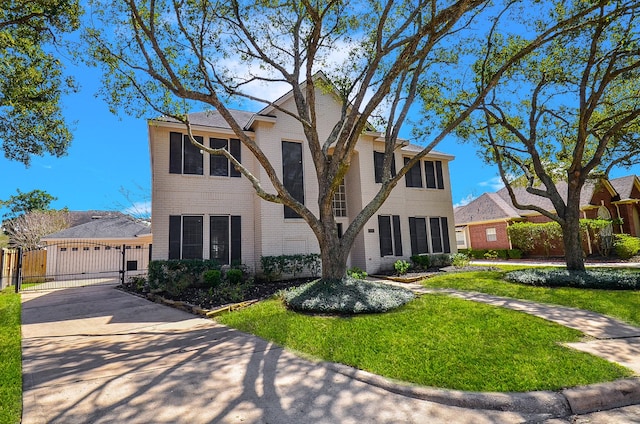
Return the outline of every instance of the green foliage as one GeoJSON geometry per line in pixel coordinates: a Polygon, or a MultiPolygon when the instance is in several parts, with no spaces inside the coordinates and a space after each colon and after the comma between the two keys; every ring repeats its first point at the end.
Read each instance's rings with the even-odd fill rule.
{"type": "Polygon", "coordinates": [[[470,261],[470,257],[463,253],[459,252],[457,253],[452,255],[451,258],[452,265],[457,268],[463,268],[469,265],[470,261]]]}
{"type": "Polygon", "coordinates": [[[553,287],[568,287],[609,290],[636,290],[640,289],[640,274],[636,272],[632,272],[624,270],[598,270],[576,271],[549,269],[527,269],[508,272],[505,276],[505,280],[534,286],[553,287]]]}
{"type": "Polygon", "coordinates": [[[222,274],[220,270],[216,269],[211,269],[203,272],[203,279],[206,286],[212,288],[216,288],[221,284],[222,280],[222,274]]]}
{"type": "Polygon", "coordinates": [[[367,272],[366,272],[358,267],[353,267],[348,270],[347,271],[347,276],[356,279],[364,279],[368,276],[367,272]]]}
{"type": "Polygon", "coordinates": [[[375,283],[347,277],[342,280],[317,280],[286,291],[282,295],[285,305],[290,308],[297,311],[317,313],[346,314],[379,313],[395,309],[412,300],[415,296],[410,290],[382,283],[375,283]]]}
{"type": "Polygon", "coordinates": [[[558,246],[562,240],[562,230],[560,226],[556,221],[544,223],[518,222],[511,225],[507,228],[509,236],[514,247],[525,252],[531,252],[537,246],[543,246],[546,256],[549,256],[550,249],[558,246]]]}
{"type": "Polygon", "coordinates": [[[509,259],[521,259],[523,254],[522,250],[518,249],[508,249],[507,251],[507,255],[509,259]]]}
{"type": "Polygon", "coordinates": [[[403,275],[407,273],[410,268],[410,263],[404,260],[397,260],[394,264],[394,268],[397,274],[399,275],[403,275]]]}
{"type": "Polygon", "coordinates": [[[629,259],[634,256],[640,253],[640,238],[634,237],[627,234],[616,234],[614,237],[614,248],[617,256],[622,259],[629,259]]]}
{"type": "Polygon", "coordinates": [[[449,266],[452,264],[451,261],[451,255],[449,254],[433,254],[430,258],[431,266],[438,268],[449,266]]]}
{"type": "Polygon", "coordinates": [[[242,283],[244,279],[244,276],[242,270],[238,269],[229,269],[226,273],[226,277],[230,285],[238,285],[242,283]]]}
{"type": "Polygon", "coordinates": [[[483,255],[485,259],[492,260],[494,260],[498,258],[498,252],[495,250],[489,250],[483,255]]]}
{"type": "Polygon", "coordinates": [[[414,266],[414,268],[425,270],[429,269],[430,265],[430,256],[428,255],[414,255],[410,257],[410,259],[414,266]]]}
{"type": "Polygon", "coordinates": [[[4,218],[9,220],[18,217],[19,215],[26,214],[33,211],[45,211],[50,209],[51,202],[57,200],[57,198],[41,190],[37,189],[24,193],[17,189],[17,195],[12,195],[6,200],[0,200],[0,207],[5,207],[10,211],[4,215],[4,218]]]}
{"type": "Polygon", "coordinates": [[[474,259],[485,259],[488,252],[496,252],[489,255],[491,256],[495,255],[496,258],[505,259],[518,259],[522,258],[523,251],[519,249],[459,249],[458,252],[466,255],[474,259]]]}
{"type": "Polygon", "coordinates": [[[0,400],[0,423],[17,423],[21,422],[22,405],[21,330],[21,308],[20,295],[14,292],[14,287],[9,287],[0,292],[0,400]]]}
{"type": "Polygon", "coordinates": [[[151,292],[166,292],[173,296],[177,295],[189,287],[205,287],[204,275],[206,271],[213,270],[219,270],[220,266],[216,260],[200,260],[196,259],[188,260],[158,260],[150,262],[148,270],[148,281],[151,292]]]}
{"type": "Polygon", "coordinates": [[[368,314],[347,317],[303,314],[288,310],[277,300],[266,301],[216,319],[224,324],[259,336],[292,350],[320,360],[341,363],[393,379],[426,386],[473,391],[512,391],[555,390],[568,387],[612,380],[630,375],[630,371],[597,357],[565,347],[564,343],[580,340],[581,334],[577,331],[522,313],[445,296],[432,294],[421,296],[403,307],[383,314],[368,314]]]}
{"type": "Polygon", "coordinates": [[[278,279],[285,275],[289,275],[295,277],[306,270],[314,277],[319,275],[320,271],[320,254],[299,254],[296,255],[261,256],[261,267],[263,275],[269,281],[273,281],[278,279]]]}
{"type": "Polygon", "coordinates": [[[14,0],[3,2],[0,15],[0,112],[0,137],[5,156],[9,159],[21,162],[28,166],[33,155],[48,154],[59,157],[66,153],[72,137],[65,123],[60,102],[61,95],[77,89],[72,79],[63,77],[63,63],[53,54],[67,48],[63,35],[79,28],[82,11],[78,0],[14,0]]]}

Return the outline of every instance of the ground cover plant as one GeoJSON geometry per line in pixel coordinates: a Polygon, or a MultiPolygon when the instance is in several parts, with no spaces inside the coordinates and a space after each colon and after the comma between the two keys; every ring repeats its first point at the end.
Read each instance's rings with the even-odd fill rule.
{"type": "MultiPolygon", "coordinates": [[[[566,287],[539,287],[509,282],[504,279],[505,271],[482,271],[453,274],[444,274],[424,280],[422,284],[426,287],[433,288],[445,288],[472,291],[520,299],[579,308],[596,312],[620,319],[636,326],[640,326],[640,290],[617,290],[585,289],[566,287]]],[[[510,267],[507,269],[512,270],[517,267],[510,267]]]]}
{"type": "Polygon", "coordinates": [[[554,287],[567,287],[600,289],[619,290],[635,290],[640,289],[640,274],[634,271],[624,270],[593,269],[584,271],[572,271],[564,269],[525,269],[506,273],[504,278],[508,281],[535,286],[554,287]]]}
{"type": "Polygon", "coordinates": [[[398,309],[382,314],[367,314],[348,317],[308,315],[288,310],[279,299],[272,299],[217,318],[222,323],[275,342],[308,357],[345,364],[391,378],[422,385],[473,391],[512,391],[551,390],[572,386],[612,380],[630,375],[629,371],[599,358],[563,347],[559,343],[579,340],[582,336],[579,332],[521,313],[435,294],[422,296],[398,309]]]}
{"type": "Polygon", "coordinates": [[[285,304],[293,310],[312,313],[345,314],[380,313],[394,309],[412,300],[415,296],[410,290],[381,283],[377,283],[346,277],[342,280],[316,280],[298,287],[284,291],[281,296],[285,304]]]}
{"type": "Polygon", "coordinates": [[[21,332],[20,328],[21,318],[21,311],[20,296],[14,292],[14,288],[10,287],[0,292],[0,409],[0,423],[19,423],[21,418],[22,398],[21,353],[21,332]]]}

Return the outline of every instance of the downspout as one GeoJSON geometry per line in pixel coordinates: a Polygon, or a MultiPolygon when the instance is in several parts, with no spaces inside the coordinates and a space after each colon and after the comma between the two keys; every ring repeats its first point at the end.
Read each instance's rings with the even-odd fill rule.
{"type": "MultiPolygon", "coordinates": [[[[587,228],[586,230],[588,246],[589,255],[593,254],[590,233],[589,229],[587,228]]],[[[585,219],[587,219],[586,212],[585,210],[582,211],[583,217],[585,219]]]]}
{"type": "Polygon", "coordinates": [[[620,235],[624,233],[623,223],[620,215],[619,204],[617,203],[613,204],[615,205],[617,213],[617,217],[619,222],[620,235]]]}

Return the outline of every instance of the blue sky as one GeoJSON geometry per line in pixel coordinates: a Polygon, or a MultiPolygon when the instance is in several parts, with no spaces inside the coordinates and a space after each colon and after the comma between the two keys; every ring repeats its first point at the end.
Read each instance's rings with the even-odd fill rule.
{"type": "MultiPolygon", "coordinates": [[[[123,210],[132,205],[132,201],[144,202],[149,200],[151,184],[150,162],[146,120],[124,115],[116,116],[109,112],[107,105],[95,95],[100,85],[100,71],[68,64],[67,72],[76,77],[81,86],[80,92],[66,96],[64,100],[65,115],[72,124],[74,139],[67,155],[61,158],[48,157],[34,157],[30,167],[26,168],[21,163],[9,161],[2,156],[0,161],[4,182],[0,187],[0,199],[6,200],[19,189],[24,193],[39,188],[58,198],[52,205],[55,209],[67,207],[71,210],[123,210]],[[132,198],[128,199],[121,193],[123,189],[130,192],[132,198]]],[[[450,165],[453,202],[459,204],[483,193],[498,190],[501,185],[495,167],[484,165],[478,157],[473,144],[461,144],[451,137],[438,146],[436,150],[454,155],[456,159],[450,165]]],[[[612,178],[640,172],[640,166],[629,170],[619,169],[612,172],[612,178]]]]}

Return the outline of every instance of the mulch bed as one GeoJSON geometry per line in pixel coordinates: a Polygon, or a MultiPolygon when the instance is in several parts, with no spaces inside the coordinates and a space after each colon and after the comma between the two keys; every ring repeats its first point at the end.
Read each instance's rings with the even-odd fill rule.
{"type": "MultiPolygon", "coordinates": [[[[181,302],[199,307],[203,309],[212,310],[230,303],[226,299],[222,299],[211,296],[208,289],[202,288],[190,288],[185,290],[178,296],[173,296],[166,293],[155,293],[155,295],[174,301],[181,302]]],[[[269,282],[256,282],[244,292],[244,296],[240,299],[232,303],[237,303],[252,300],[263,300],[275,295],[278,291],[301,285],[314,279],[311,278],[300,278],[298,279],[269,282]]],[[[122,290],[147,297],[149,293],[136,290],[135,287],[127,285],[118,287],[122,290]]]]}

